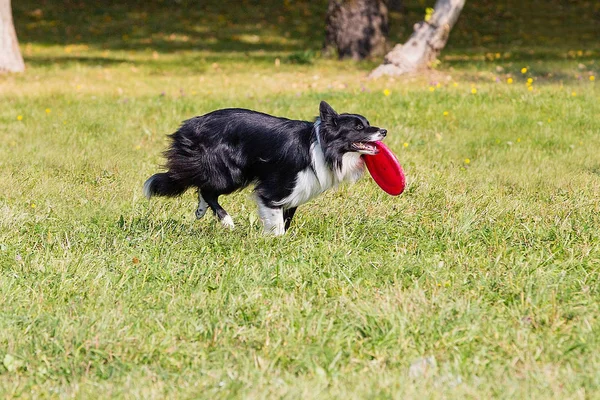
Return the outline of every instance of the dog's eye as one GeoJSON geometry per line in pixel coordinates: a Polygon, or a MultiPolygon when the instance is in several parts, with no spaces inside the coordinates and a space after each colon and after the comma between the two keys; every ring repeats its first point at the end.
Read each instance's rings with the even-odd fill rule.
{"type": "Polygon", "coordinates": [[[356,126],[356,130],[360,130],[364,129],[363,125],[360,124],[356,126]]]}

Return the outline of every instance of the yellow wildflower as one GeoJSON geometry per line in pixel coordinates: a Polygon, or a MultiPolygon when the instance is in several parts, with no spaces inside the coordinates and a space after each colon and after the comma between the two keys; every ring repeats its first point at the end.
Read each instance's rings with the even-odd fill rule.
{"type": "Polygon", "coordinates": [[[477,93],[477,89],[476,88],[472,88],[471,91],[472,94],[476,94],[477,93]]]}
{"type": "Polygon", "coordinates": [[[406,142],[404,142],[403,145],[404,148],[406,148],[410,145],[406,142]]]}
{"type": "Polygon", "coordinates": [[[533,83],[533,79],[532,78],[528,78],[527,80],[527,84],[530,85],[533,83]]]}
{"type": "Polygon", "coordinates": [[[427,8],[426,9],[426,13],[424,19],[427,23],[430,20],[434,12],[434,9],[429,7],[427,8]]]}
{"type": "Polygon", "coordinates": [[[577,93],[573,91],[571,94],[571,96],[575,97],[576,95],[577,97],[577,93]]]}
{"type": "Polygon", "coordinates": [[[533,86],[528,86],[528,91],[533,91],[533,86]]]}
{"type": "Polygon", "coordinates": [[[470,159],[469,158],[465,158],[464,163],[466,164],[470,164],[470,159]]]}
{"type": "Polygon", "coordinates": [[[430,85],[429,90],[430,92],[434,92],[435,91],[435,87],[431,86],[430,85]]]}
{"type": "Polygon", "coordinates": [[[448,111],[444,111],[443,114],[444,116],[448,116],[449,114],[449,112],[448,111]]]}
{"type": "Polygon", "coordinates": [[[528,69],[525,67],[524,66],[521,70],[522,75],[523,74],[527,73],[528,69]]]}
{"type": "Polygon", "coordinates": [[[592,74],[589,78],[590,81],[595,81],[595,76],[593,75],[592,74]]]}
{"type": "Polygon", "coordinates": [[[391,93],[391,91],[390,90],[386,88],[383,92],[383,93],[385,96],[389,96],[391,93]]]}
{"type": "Polygon", "coordinates": [[[20,121],[24,118],[23,117],[22,115],[18,115],[17,118],[18,121],[20,121]]]}
{"type": "Polygon", "coordinates": [[[51,113],[51,109],[50,108],[46,108],[45,110],[46,114],[50,114],[51,113]]]}
{"type": "Polygon", "coordinates": [[[508,84],[512,84],[513,83],[513,79],[512,78],[508,78],[507,81],[508,84]]]}
{"type": "Polygon", "coordinates": [[[454,87],[458,87],[458,83],[456,82],[454,82],[453,85],[454,87]]]}

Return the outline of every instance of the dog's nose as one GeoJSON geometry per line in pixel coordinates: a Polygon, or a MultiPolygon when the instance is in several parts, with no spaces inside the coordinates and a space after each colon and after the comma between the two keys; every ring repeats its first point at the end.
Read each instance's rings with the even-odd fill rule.
{"type": "Polygon", "coordinates": [[[387,133],[387,130],[385,129],[381,129],[380,128],[379,133],[385,137],[387,133]]]}

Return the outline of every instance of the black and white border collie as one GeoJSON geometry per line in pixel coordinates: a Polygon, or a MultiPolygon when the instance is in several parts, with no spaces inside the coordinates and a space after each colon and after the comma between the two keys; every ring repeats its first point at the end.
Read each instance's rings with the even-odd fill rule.
{"type": "Polygon", "coordinates": [[[281,235],[288,229],[297,207],[314,197],[344,181],[354,182],[362,175],[365,167],[361,155],[365,154],[372,155],[377,151],[371,142],[382,140],[386,136],[387,130],[371,126],[365,117],[355,114],[337,114],[327,102],[321,101],[319,116],[314,122],[284,119],[249,110],[236,108],[219,110],[187,120],[174,134],[170,135],[171,145],[165,153],[167,172],[154,174],[144,183],[144,193],[147,198],[154,196],[179,196],[191,187],[197,188],[199,203],[195,214],[197,218],[203,218],[209,206],[224,226],[233,228],[234,224],[231,217],[218,202],[219,195],[229,194],[253,183],[260,218],[264,225],[265,233],[281,235]]]}

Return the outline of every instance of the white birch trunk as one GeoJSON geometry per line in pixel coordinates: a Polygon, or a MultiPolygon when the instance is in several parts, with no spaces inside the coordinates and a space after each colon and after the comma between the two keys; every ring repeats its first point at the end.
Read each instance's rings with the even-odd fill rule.
{"type": "Polygon", "coordinates": [[[24,62],[20,52],[12,17],[11,6],[11,0],[0,0],[0,72],[22,72],[25,68],[24,62]]]}
{"type": "Polygon", "coordinates": [[[456,22],[464,5],[465,0],[436,0],[433,14],[429,20],[415,24],[413,33],[405,45],[398,44],[384,57],[384,63],[371,72],[369,77],[376,78],[385,75],[395,76],[419,70],[430,66],[431,62],[435,60],[447,42],[450,31],[456,22]]]}

